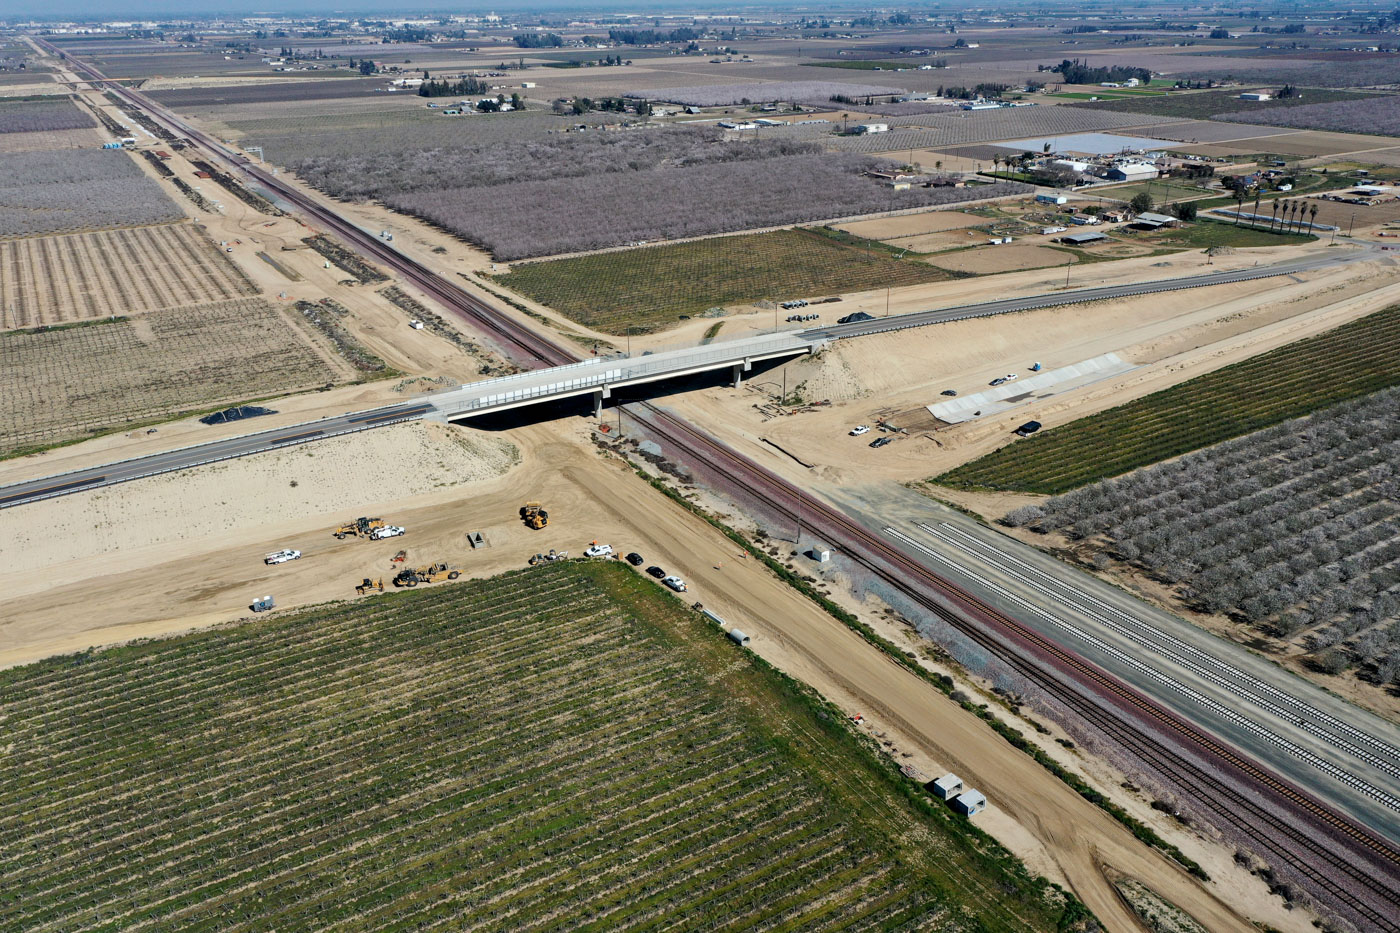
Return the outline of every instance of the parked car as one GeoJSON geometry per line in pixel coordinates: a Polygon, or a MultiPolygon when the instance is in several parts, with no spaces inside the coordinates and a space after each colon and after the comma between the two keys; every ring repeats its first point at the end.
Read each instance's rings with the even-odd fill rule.
{"type": "Polygon", "coordinates": [[[869,432],[871,428],[867,425],[858,425],[849,432],[849,436],[860,436],[869,432]]]}
{"type": "Polygon", "coordinates": [[[1014,381],[1018,379],[1018,374],[1012,373],[1008,374],[1004,377],[1004,381],[1009,382],[1014,381]]]}
{"type": "Polygon", "coordinates": [[[1015,429],[1013,433],[1019,436],[1024,437],[1028,436],[1040,430],[1042,426],[1040,422],[1032,420],[1027,422],[1015,429]]]}
{"type": "Polygon", "coordinates": [[[387,525],[372,531],[370,537],[374,540],[385,539],[404,535],[406,532],[406,528],[402,526],[387,525]]]}
{"type": "Polygon", "coordinates": [[[611,545],[594,543],[584,551],[584,556],[590,558],[610,556],[614,554],[614,550],[611,545]]]}
{"type": "Polygon", "coordinates": [[[661,567],[653,565],[647,568],[645,572],[654,578],[661,579],[666,576],[666,572],[661,567]]]}
{"type": "Polygon", "coordinates": [[[958,395],[957,390],[948,389],[944,389],[939,395],[953,397],[958,395]]]}
{"type": "Polygon", "coordinates": [[[625,560],[630,564],[634,566],[640,566],[644,561],[643,557],[638,552],[632,552],[626,555],[625,560]]]}
{"type": "Polygon", "coordinates": [[[677,592],[686,592],[687,586],[681,577],[673,575],[665,577],[662,581],[663,585],[668,587],[677,592]]]}
{"type": "Polygon", "coordinates": [[[876,449],[881,448],[893,442],[895,438],[891,437],[881,437],[871,442],[869,446],[876,449]]]}
{"type": "Polygon", "coordinates": [[[301,551],[293,549],[282,549],[266,555],[264,559],[265,564],[270,565],[278,564],[298,559],[303,555],[301,551]]]}
{"type": "Polygon", "coordinates": [[[994,387],[999,386],[1007,382],[1007,379],[1004,377],[998,377],[990,381],[989,385],[994,387]]]}

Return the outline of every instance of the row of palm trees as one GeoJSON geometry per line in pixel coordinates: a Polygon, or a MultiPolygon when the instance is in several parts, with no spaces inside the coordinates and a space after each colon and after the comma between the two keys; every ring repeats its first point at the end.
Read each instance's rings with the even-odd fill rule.
{"type": "MultiPolygon", "coordinates": [[[[1306,219],[1308,233],[1313,232],[1314,220],[1319,208],[1315,201],[1306,202],[1294,199],[1271,199],[1270,204],[1272,215],[1269,227],[1271,231],[1277,232],[1281,215],[1284,223],[1283,232],[1301,232],[1303,223],[1306,219]]],[[[1244,190],[1236,189],[1233,196],[1237,203],[1237,210],[1235,216],[1235,226],[1239,224],[1242,204],[1247,199],[1244,190]]],[[[1254,211],[1252,223],[1260,226],[1259,212],[1261,193],[1257,188],[1254,195],[1254,211]]]]}

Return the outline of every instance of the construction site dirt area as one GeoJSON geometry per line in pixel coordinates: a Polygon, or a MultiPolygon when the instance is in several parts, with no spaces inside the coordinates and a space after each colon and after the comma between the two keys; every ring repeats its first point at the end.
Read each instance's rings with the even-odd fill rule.
{"type": "Polygon", "coordinates": [[[1049,247],[1029,244],[1014,243],[1005,245],[987,246],[940,255],[929,260],[930,264],[953,272],[982,275],[1033,269],[1075,261],[1076,257],[1072,254],[1049,247]]]}
{"type": "Polygon", "coordinates": [[[954,230],[985,223],[985,218],[961,211],[930,211],[854,222],[839,225],[835,228],[866,239],[881,240],[954,230]]]}

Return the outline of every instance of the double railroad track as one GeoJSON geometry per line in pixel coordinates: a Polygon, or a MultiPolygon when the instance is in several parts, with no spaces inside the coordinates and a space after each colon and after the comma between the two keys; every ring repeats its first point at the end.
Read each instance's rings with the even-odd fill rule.
{"type": "MultiPolygon", "coordinates": [[[[1371,929],[1400,932],[1400,851],[1145,697],[1109,674],[936,574],[846,515],[800,492],[784,480],[649,401],[632,404],[632,416],[698,470],[710,473],[721,485],[749,497],[776,516],[790,516],[799,502],[805,524],[847,557],[956,629],[1187,793],[1194,791],[1195,806],[1248,839],[1258,851],[1313,883],[1313,894],[1343,908],[1371,929]]],[[[264,171],[134,91],[113,82],[92,67],[68,57],[66,63],[130,104],[283,200],[367,257],[385,265],[486,334],[521,365],[531,368],[575,362],[580,358],[334,213],[293,186],[264,171]]],[[[53,54],[59,51],[44,40],[36,40],[53,54]]]]}

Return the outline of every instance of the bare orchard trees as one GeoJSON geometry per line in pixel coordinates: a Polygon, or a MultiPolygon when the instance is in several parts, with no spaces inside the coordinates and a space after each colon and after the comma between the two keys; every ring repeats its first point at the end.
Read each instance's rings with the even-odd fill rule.
{"type": "Polygon", "coordinates": [[[1391,389],[1112,480],[1101,482],[1006,516],[1006,523],[1059,532],[1084,543],[1088,550],[1137,566],[1173,586],[1192,609],[1227,613],[1278,638],[1296,638],[1311,651],[1317,668],[1330,671],[1356,665],[1379,682],[1392,682],[1400,672],[1400,419],[1400,389],[1391,389]]]}
{"type": "Polygon", "coordinates": [[[181,212],[155,181],[146,176],[125,151],[78,150],[38,151],[0,155],[0,236],[20,236],[168,222],[181,218],[181,212]]]}
{"type": "Polygon", "coordinates": [[[353,199],[383,197],[412,191],[485,186],[552,178],[575,177],[724,162],[744,161],[818,152],[816,145],[792,140],[724,141],[722,132],[715,128],[686,127],[618,132],[553,133],[513,139],[480,138],[448,145],[405,149],[389,160],[377,152],[331,151],[293,161],[290,167],[309,183],[336,197],[353,199]]]}
{"type": "Polygon", "coordinates": [[[85,128],[94,126],[93,119],[66,99],[53,101],[31,101],[11,103],[0,103],[0,133],[29,132],[50,132],[85,128]]]}
{"type": "Polygon", "coordinates": [[[852,154],[815,154],[593,175],[586,179],[555,178],[486,186],[427,189],[384,198],[389,207],[422,217],[463,238],[490,248],[498,259],[507,260],[610,247],[632,243],[699,236],[1029,192],[1029,186],[1009,182],[973,188],[933,187],[896,191],[865,176],[865,171],[889,165],[881,160],[852,154]]]}

